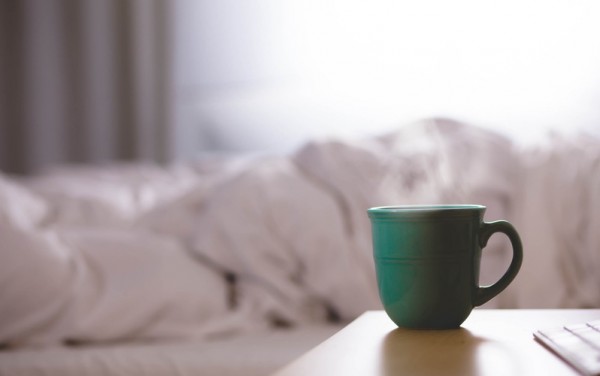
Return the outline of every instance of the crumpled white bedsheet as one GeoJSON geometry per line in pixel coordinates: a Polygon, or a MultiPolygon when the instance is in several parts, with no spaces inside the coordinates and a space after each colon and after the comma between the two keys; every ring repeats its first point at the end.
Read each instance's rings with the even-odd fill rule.
{"type": "Polygon", "coordinates": [[[550,308],[600,308],[600,139],[588,134],[572,134],[567,136],[553,135],[535,145],[519,152],[521,176],[516,183],[518,188],[514,200],[513,222],[520,231],[525,251],[525,257],[520,274],[504,295],[505,305],[517,307],[550,308]]]}
{"type": "MultiPolygon", "coordinates": [[[[488,206],[486,220],[509,219],[518,227],[526,247],[523,270],[509,289],[490,304],[500,307],[570,306],[598,306],[598,231],[598,211],[600,179],[598,141],[551,143],[545,150],[517,150],[509,140],[492,132],[445,119],[429,119],[380,137],[360,140],[316,140],[287,156],[185,162],[166,168],[139,165],[101,168],[65,168],[26,180],[0,175],[0,344],[21,345],[75,342],[222,336],[274,325],[296,325],[336,318],[348,321],[368,309],[380,309],[371,254],[370,226],[366,211],[370,206],[425,203],[479,203],[488,206]]],[[[494,236],[485,251],[482,280],[492,282],[507,265],[506,243],[494,236]]]]}

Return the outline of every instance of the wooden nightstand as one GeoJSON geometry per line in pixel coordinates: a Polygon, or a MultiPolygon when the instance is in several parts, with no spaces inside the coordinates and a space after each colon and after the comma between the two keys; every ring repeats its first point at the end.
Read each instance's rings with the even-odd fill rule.
{"type": "Polygon", "coordinates": [[[600,309],[586,310],[497,310],[475,309],[460,329],[438,331],[398,329],[383,311],[368,311],[336,334],[278,372],[277,376],[342,375],[501,375],[577,375],[576,371],[558,357],[534,340],[532,333],[537,329],[549,328],[600,319],[600,309]]]}

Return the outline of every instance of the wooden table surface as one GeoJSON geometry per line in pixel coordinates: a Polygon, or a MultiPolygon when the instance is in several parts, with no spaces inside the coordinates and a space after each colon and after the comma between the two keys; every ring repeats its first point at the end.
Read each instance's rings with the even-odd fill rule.
{"type": "Polygon", "coordinates": [[[586,310],[499,310],[475,309],[460,329],[436,331],[399,329],[383,311],[368,311],[339,332],[278,372],[276,376],[341,375],[501,375],[577,375],[576,371],[551,352],[534,340],[532,333],[537,329],[543,329],[600,319],[600,309],[586,310]]]}

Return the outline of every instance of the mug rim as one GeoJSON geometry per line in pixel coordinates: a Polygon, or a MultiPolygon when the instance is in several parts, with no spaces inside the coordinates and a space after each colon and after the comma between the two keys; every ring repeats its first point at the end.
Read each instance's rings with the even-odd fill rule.
{"type": "Polygon", "coordinates": [[[478,212],[485,211],[486,206],[477,204],[442,204],[438,205],[434,204],[432,205],[426,204],[428,205],[402,205],[382,206],[372,207],[367,210],[369,216],[390,216],[392,217],[405,215],[424,214],[424,215],[437,213],[442,214],[454,214],[465,213],[474,211],[478,212]]]}

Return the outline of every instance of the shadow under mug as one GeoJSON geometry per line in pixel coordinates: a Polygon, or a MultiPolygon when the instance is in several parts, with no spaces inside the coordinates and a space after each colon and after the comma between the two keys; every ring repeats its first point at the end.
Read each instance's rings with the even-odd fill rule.
{"type": "Polygon", "coordinates": [[[516,276],[522,263],[523,254],[520,237],[512,225],[506,221],[483,222],[483,217],[486,207],[479,205],[428,205],[424,206],[387,206],[367,209],[372,226],[373,251],[380,298],[387,314],[399,327],[429,329],[446,329],[459,327],[469,315],[473,308],[484,304],[505,289],[516,276]],[[479,286],[479,274],[482,248],[486,246],[488,240],[496,231],[507,235],[512,245],[512,260],[506,272],[497,282],[489,286],[479,286]]]}

